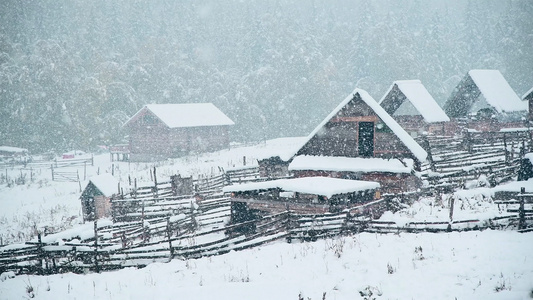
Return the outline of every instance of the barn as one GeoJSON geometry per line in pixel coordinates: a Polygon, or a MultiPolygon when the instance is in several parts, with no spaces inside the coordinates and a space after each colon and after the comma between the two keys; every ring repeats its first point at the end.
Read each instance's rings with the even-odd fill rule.
{"type": "Polygon", "coordinates": [[[380,182],[382,191],[393,193],[413,191],[420,186],[421,181],[415,174],[427,157],[427,153],[365,90],[356,89],[333,110],[311,133],[290,164],[289,169],[295,177],[324,176],[360,180],[380,182]]]}
{"type": "Polygon", "coordinates": [[[459,83],[445,104],[444,109],[446,113],[449,117],[454,118],[456,122],[463,123],[466,128],[473,129],[479,131],[498,131],[504,128],[516,128],[523,127],[523,119],[527,113],[527,104],[520,99],[513,90],[503,76],[498,70],[470,70],[459,83]]]}
{"type": "Polygon", "coordinates": [[[445,127],[450,120],[449,118],[420,81],[421,80],[401,80],[394,81],[379,103],[389,115],[391,115],[411,136],[416,137],[423,133],[441,135],[445,135],[445,127]]]}
{"type": "Polygon", "coordinates": [[[110,200],[113,195],[118,194],[118,186],[119,182],[109,173],[98,175],[91,177],[80,197],[82,208],[84,221],[93,221],[93,220],[107,217],[111,217],[111,202],[110,200]]]}
{"type": "Polygon", "coordinates": [[[524,100],[522,101],[527,101],[529,109],[528,120],[531,122],[533,122],[533,89],[532,87],[529,91],[524,94],[522,98],[524,100]]]}
{"type": "Polygon", "coordinates": [[[193,104],[154,104],[146,105],[123,125],[129,133],[130,161],[151,161],[164,159],[190,153],[212,151],[230,147],[229,127],[235,123],[221,111],[211,103],[197,103],[193,104]]]}

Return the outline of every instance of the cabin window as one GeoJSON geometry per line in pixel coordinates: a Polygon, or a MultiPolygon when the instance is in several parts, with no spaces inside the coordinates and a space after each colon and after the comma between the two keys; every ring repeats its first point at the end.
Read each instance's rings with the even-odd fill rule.
{"type": "Polygon", "coordinates": [[[359,155],[363,157],[374,157],[374,122],[359,122],[358,143],[359,151],[359,155]]]}

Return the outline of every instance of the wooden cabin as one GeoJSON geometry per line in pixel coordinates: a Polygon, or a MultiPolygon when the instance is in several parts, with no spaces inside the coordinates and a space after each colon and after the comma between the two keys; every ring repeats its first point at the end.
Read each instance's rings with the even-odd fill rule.
{"type": "Polygon", "coordinates": [[[366,91],[357,89],[337,106],[313,131],[299,150],[289,166],[289,170],[297,177],[316,176],[323,176],[361,180],[367,180],[379,182],[383,192],[391,193],[406,192],[416,190],[421,185],[421,181],[415,174],[427,157],[427,153],[366,91]]]}
{"type": "Polygon", "coordinates": [[[529,110],[528,116],[528,120],[529,122],[533,122],[533,88],[530,89],[530,90],[523,95],[522,100],[527,102],[528,108],[528,112],[529,110]]]}
{"type": "Polygon", "coordinates": [[[254,219],[260,216],[289,210],[297,214],[320,214],[347,210],[355,214],[366,214],[373,204],[381,203],[379,191],[380,183],[325,177],[308,177],[302,178],[283,179],[234,185],[224,187],[224,192],[231,195],[232,207],[232,223],[238,223],[254,219]]]}
{"type": "Polygon", "coordinates": [[[116,194],[118,194],[118,186],[119,182],[109,173],[103,174],[91,177],[87,185],[80,196],[84,221],[91,221],[102,218],[111,217],[111,197],[116,194]]]}
{"type": "Polygon", "coordinates": [[[259,175],[263,178],[278,178],[290,176],[288,169],[290,163],[295,154],[306,140],[306,137],[285,137],[269,140],[267,140],[264,145],[257,146],[257,158],[259,169],[259,175]]]}
{"type": "Polygon", "coordinates": [[[400,124],[413,138],[423,134],[445,135],[445,127],[450,120],[442,109],[419,80],[402,80],[393,82],[390,88],[379,102],[380,106],[400,124]]]}
{"type": "MultiPolygon", "coordinates": [[[[503,76],[498,70],[470,70],[459,83],[445,104],[444,109],[446,113],[455,123],[462,124],[456,130],[461,131],[465,129],[471,129],[479,131],[490,132],[499,131],[506,128],[519,128],[524,127],[524,119],[527,113],[527,104],[520,99],[513,90],[503,76]]],[[[452,135],[460,132],[451,132],[452,135]]]]}
{"type": "Polygon", "coordinates": [[[129,133],[130,161],[153,161],[195,152],[194,153],[218,150],[229,147],[229,127],[235,123],[211,103],[199,103],[195,104],[154,104],[146,105],[124,124],[129,133]]]}

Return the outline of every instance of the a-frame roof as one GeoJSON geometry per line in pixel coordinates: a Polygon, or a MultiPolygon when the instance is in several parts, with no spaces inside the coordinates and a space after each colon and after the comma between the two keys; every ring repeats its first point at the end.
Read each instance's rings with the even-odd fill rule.
{"type": "Polygon", "coordinates": [[[234,122],[215,106],[211,103],[189,103],[187,104],[152,104],[146,105],[140,110],[123,125],[126,126],[137,120],[139,116],[143,115],[147,111],[149,111],[170,128],[196,127],[209,126],[215,126],[234,125],[234,122]]]}
{"type": "Polygon", "coordinates": [[[302,147],[302,148],[306,146],[314,136],[318,134],[321,129],[334,117],[338,114],[338,112],[346,106],[352,101],[356,101],[360,100],[367,104],[378,116],[393,132],[400,140],[412,153],[420,162],[426,161],[427,153],[391,116],[365,91],[357,88],[347,97],[310,133],[302,147]]]}
{"type": "Polygon", "coordinates": [[[426,123],[443,122],[450,121],[450,119],[437,103],[424,86],[419,80],[402,80],[398,81],[394,81],[390,88],[379,102],[380,106],[382,106],[389,115],[394,115],[400,106],[410,103],[424,119],[426,123]]]}
{"type": "Polygon", "coordinates": [[[113,195],[118,193],[118,180],[114,178],[111,174],[107,173],[103,173],[103,174],[93,176],[89,179],[89,183],[94,185],[105,197],[110,197],[113,195]]]}
{"type": "Polygon", "coordinates": [[[525,93],[522,97],[522,100],[532,100],[533,98],[533,88],[530,89],[530,90],[525,93]]]}
{"type": "Polygon", "coordinates": [[[457,86],[445,105],[445,111],[448,116],[453,117],[462,117],[467,115],[471,112],[472,106],[479,100],[481,95],[486,102],[486,104],[493,108],[498,113],[508,112],[527,111],[527,106],[516,94],[502,75],[499,70],[470,70],[457,86]]]}

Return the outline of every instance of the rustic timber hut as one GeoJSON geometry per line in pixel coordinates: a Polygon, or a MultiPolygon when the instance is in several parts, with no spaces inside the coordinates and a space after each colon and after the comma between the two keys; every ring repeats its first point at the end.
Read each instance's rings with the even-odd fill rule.
{"type": "MultiPolygon", "coordinates": [[[[456,122],[463,123],[463,127],[479,131],[491,132],[500,130],[506,128],[519,128],[524,126],[524,119],[527,113],[527,105],[516,94],[502,75],[499,70],[470,70],[459,83],[446,103],[444,108],[447,115],[456,122]]],[[[464,129],[459,127],[460,130],[464,129]]]]}
{"type": "Polygon", "coordinates": [[[394,118],[411,136],[416,137],[423,133],[442,135],[445,133],[445,126],[450,120],[449,118],[419,80],[403,80],[393,82],[390,88],[379,102],[386,112],[394,118]]]}
{"type": "Polygon", "coordinates": [[[283,138],[279,138],[266,141],[265,144],[257,147],[258,152],[256,158],[258,162],[260,178],[277,178],[289,176],[288,166],[297,151],[306,140],[306,137],[285,137],[283,138]]]}
{"type": "Polygon", "coordinates": [[[234,125],[233,121],[211,103],[198,103],[194,104],[154,104],[146,105],[124,124],[129,133],[130,161],[150,161],[162,159],[192,152],[199,152],[219,150],[229,146],[229,126],[234,125]]]}
{"type": "Polygon", "coordinates": [[[80,197],[82,208],[84,221],[93,221],[93,220],[107,217],[111,217],[111,197],[116,194],[118,194],[118,186],[119,182],[109,173],[103,174],[91,177],[87,185],[83,191],[80,197]]]}
{"type": "Polygon", "coordinates": [[[289,210],[298,214],[320,214],[328,212],[336,212],[347,209],[356,214],[367,213],[367,209],[381,203],[378,192],[380,185],[376,182],[361,181],[324,177],[307,177],[303,178],[280,179],[262,182],[258,182],[227,186],[223,189],[225,193],[230,193],[232,203],[231,214],[232,222],[237,223],[250,220],[265,214],[277,213],[289,210]]]}
{"type": "Polygon", "coordinates": [[[527,101],[529,110],[528,119],[528,121],[533,122],[533,89],[532,87],[529,91],[524,94],[522,98],[524,100],[522,101],[527,101]]]}
{"type": "Polygon", "coordinates": [[[296,177],[323,176],[380,182],[383,192],[402,192],[413,191],[421,185],[421,181],[415,174],[427,157],[427,153],[365,90],[355,89],[353,93],[344,100],[318,125],[308,137],[306,143],[297,151],[296,156],[290,164],[289,169],[296,177]]]}

